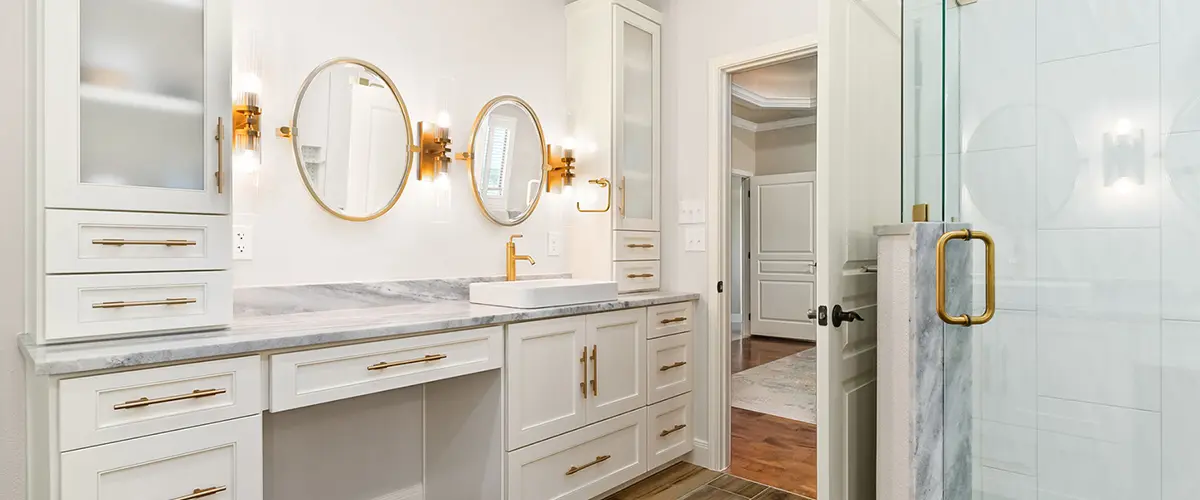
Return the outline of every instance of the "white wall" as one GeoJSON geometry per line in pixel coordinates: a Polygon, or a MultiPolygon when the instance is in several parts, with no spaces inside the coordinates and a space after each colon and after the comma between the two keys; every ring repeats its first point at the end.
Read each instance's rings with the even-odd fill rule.
{"type": "Polygon", "coordinates": [[[564,4],[562,0],[506,0],[502,2],[447,0],[432,2],[330,2],[323,0],[254,0],[257,13],[238,30],[251,26],[257,30],[263,70],[262,121],[267,129],[258,179],[239,170],[234,204],[238,223],[251,222],[254,226],[254,260],[235,262],[235,287],[249,286],[504,274],[504,244],[510,234],[523,233],[517,249],[536,258],[537,267],[519,266],[522,273],[568,272],[566,256],[545,256],[547,231],[564,231],[575,210],[557,195],[545,195],[532,217],[520,226],[508,228],[491,223],[480,213],[470,187],[465,161],[452,163],[450,202],[438,209],[438,194],[433,184],[416,182],[415,171],[397,205],[383,217],[366,223],[347,222],[325,213],[311,198],[300,177],[287,141],[275,137],[273,129],[289,121],[299,85],[316,64],[339,55],[369,60],[389,75],[401,92],[414,122],[433,119],[441,106],[451,114],[453,150],[465,149],[476,114],[487,101],[500,94],[513,94],[528,100],[540,117],[549,143],[564,138],[566,98],[564,4]]]}
{"type": "MultiPolygon", "coordinates": [[[[663,75],[662,188],[663,240],[663,287],[670,290],[706,293],[715,285],[717,277],[708,275],[706,252],[684,252],[683,232],[678,223],[678,203],[682,200],[705,203],[707,199],[708,165],[707,85],[709,60],[772,42],[816,33],[816,0],[744,0],[734,3],[723,0],[667,0],[664,5],[663,75]]],[[[707,302],[702,299],[696,311],[698,320],[694,334],[698,340],[695,354],[698,364],[694,396],[696,408],[707,408],[706,372],[708,335],[707,302]]],[[[699,410],[696,415],[697,436],[707,436],[707,413],[699,410]]],[[[718,210],[710,206],[706,212],[710,220],[718,210]]]]}
{"type": "Polygon", "coordinates": [[[8,77],[0,79],[0,138],[0,226],[8,236],[0,241],[0,498],[13,500],[25,497],[25,434],[24,365],[15,336],[23,331],[24,309],[24,246],[18,235],[22,234],[24,221],[24,202],[25,124],[24,107],[25,75],[24,40],[25,30],[23,1],[0,2],[0,66],[7,69],[8,77]]]}
{"type": "Polygon", "coordinates": [[[753,175],[756,167],[756,133],[742,128],[734,127],[732,130],[731,164],[733,169],[741,171],[753,175]]]}
{"type": "Polygon", "coordinates": [[[767,175],[802,172],[812,172],[816,170],[816,125],[793,127],[759,132],[755,133],[755,159],[756,167],[754,171],[755,175],[767,175]]]}

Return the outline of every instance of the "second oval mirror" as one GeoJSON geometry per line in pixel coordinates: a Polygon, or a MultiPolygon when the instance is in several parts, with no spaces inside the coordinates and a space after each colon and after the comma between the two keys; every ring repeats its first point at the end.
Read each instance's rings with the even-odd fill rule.
{"type": "Polygon", "coordinates": [[[505,226],[517,225],[529,217],[537,205],[546,179],[545,164],[546,147],[541,124],[531,106],[522,99],[512,96],[502,96],[489,101],[480,112],[473,127],[467,156],[473,189],[481,211],[491,220],[505,226]]]}

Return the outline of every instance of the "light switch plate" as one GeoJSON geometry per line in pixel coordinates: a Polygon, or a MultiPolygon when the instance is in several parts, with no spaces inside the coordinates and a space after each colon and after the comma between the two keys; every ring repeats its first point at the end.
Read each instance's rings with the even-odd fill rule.
{"type": "Polygon", "coordinates": [[[562,251],[562,233],[558,232],[547,232],[547,247],[546,252],[548,256],[560,256],[562,251]]]}
{"type": "Polygon", "coordinates": [[[680,202],[679,224],[698,224],[704,222],[704,206],[702,202],[691,200],[684,200],[680,202]]]}
{"type": "Polygon", "coordinates": [[[701,252],[705,251],[705,244],[704,240],[705,236],[705,232],[704,227],[701,226],[697,227],[689,227],[684,230],[685,242],[685,250],[688,252],[701,252]]]}

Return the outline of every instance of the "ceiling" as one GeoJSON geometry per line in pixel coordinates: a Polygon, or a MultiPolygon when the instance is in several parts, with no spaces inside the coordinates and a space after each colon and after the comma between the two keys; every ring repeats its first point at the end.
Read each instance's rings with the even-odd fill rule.
{"type": "Polygon", "coordinates": [[[787,105],[782,107],[775,105],[763,106],[737,96],[733,98],[732,115],[757,124],[763,124],[798,118],[814,117],[817,111],[815,103],[816,95],[816,66],[817,60],[814,56],[734,74],[731,79],[734,85],[757,95],[757,99],[768,101],[776,99],[797,100],[814,99],[812,106],[787,105]]]}

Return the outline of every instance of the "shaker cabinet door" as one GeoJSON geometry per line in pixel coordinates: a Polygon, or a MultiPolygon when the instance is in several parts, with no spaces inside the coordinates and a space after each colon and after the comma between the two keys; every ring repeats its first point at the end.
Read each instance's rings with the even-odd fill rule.
{"type": "Polygon", "coordinates": [[[512,450],[584,426],[587,421],[585,406],[585,370],[590,369],[584,354],[591,348],[585,346],[585,318],[580,316],[508,325],[507,340],[507,360],[505,369],[508,392],[508,449],[512,450]]]}
{"type": "Polygon", "coordinates": [[[587,315],[587,339],[588,345],[589,383],[587,399],[587,422],[593,423],[645,406],[647,401],[645,376],[646,350],[646,309],[639,308],[587,315]]]}

